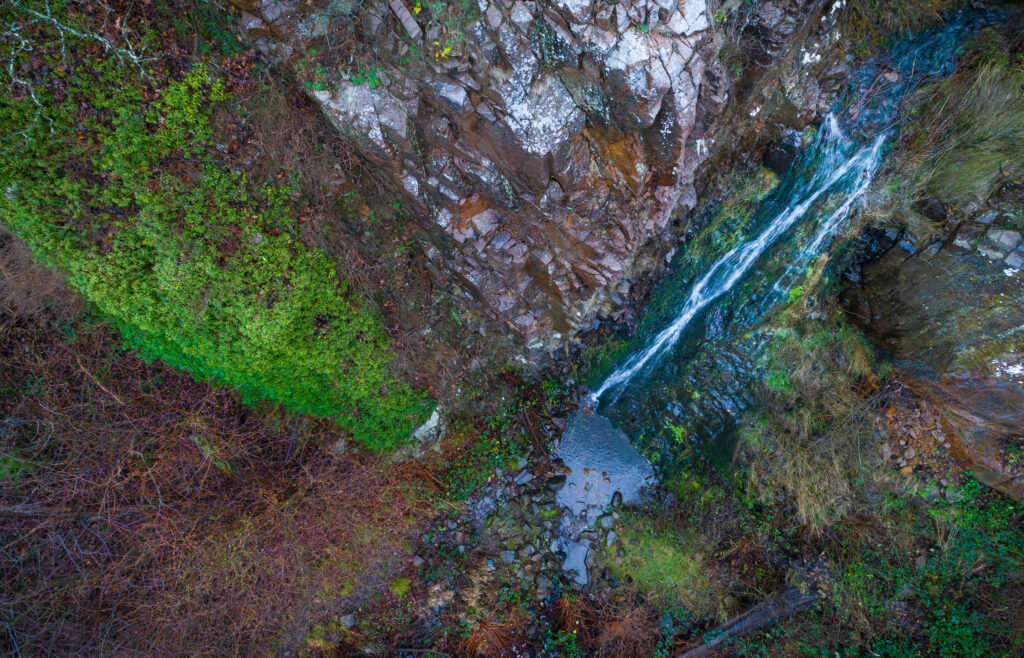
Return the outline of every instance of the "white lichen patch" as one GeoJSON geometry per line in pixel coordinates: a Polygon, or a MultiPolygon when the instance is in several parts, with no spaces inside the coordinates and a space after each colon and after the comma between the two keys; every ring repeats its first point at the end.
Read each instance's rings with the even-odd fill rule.
{"type": "Polygon", "coordinates": [[[802,64],[812,64],[820,62],[822,60],[822,56],[818,53],[813,51],[808,51],[805,49],[801,49],[802,56],[801,61],[802,64]]]}
{"type": "Polygon", "coordinates": [[[1001,360],[997,360],[992,363],[993,369],[999,375],[1011,379],[1020,380],[1024,379],[1024,365],[1019,358],[1018,360],[1011,362],[1001,360]]]}
{"type": "Polygon", "coordinates": [[[549,153],[576,131],[576,124],[583,121],[583,114],[576,105],[568,91],[557,77],[546,74],[532,84],[517,73],[513,73],[506,86],[500,90],[508,112],[506,120],[510,128],[526,150],[541,155],[549,153]]]}

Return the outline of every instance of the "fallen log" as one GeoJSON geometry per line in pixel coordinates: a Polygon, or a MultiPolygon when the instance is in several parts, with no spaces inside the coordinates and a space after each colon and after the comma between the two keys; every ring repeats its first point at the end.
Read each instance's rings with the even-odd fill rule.
{"type": "Polygon", "coordinates": [[[780,592],[758,603],[724,624],[703,635],[704,643],[692,645],[679,654],[677,658],[698,658],[712,655],[719,649],[737,637],[762,629],[808,608],[819,597],[813,589],[805,593],[795,586],[790,585],[780,592]]]}

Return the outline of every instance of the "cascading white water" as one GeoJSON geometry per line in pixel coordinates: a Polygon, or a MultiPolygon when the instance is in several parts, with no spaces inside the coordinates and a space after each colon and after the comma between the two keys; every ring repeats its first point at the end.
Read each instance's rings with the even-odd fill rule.
{"type": "MultiPolygon", "coordinates": [[[[648,364],[676,344],[684,330],[698,313],[732,288],[771,245],[792,226],[803,217],[818,199],[840,182],[855,176],[857,182],[844,201],[820,226],[811,240],[797,255],[794,264],[806,261],[821,248],[867,189],[880,163],[885,135],[878,135],[870,146],[860,149],[844,160],[843,154],[849,143],[842,133],[834,116],[830,115],[820,136],[820,155],[815,173],[806,185],[793,192],[792,200],[782,212],[773,219],[757,237],[732,249],[719,259],[693,287],[687,300],[673,322],[652,339],[644,349],[635,353],[606,379],[594,393],[592,399],[595,404],[605,392],[625,385],[648,364]]],[[[783,278],[794,273],[787,270],[783,278]]]]}

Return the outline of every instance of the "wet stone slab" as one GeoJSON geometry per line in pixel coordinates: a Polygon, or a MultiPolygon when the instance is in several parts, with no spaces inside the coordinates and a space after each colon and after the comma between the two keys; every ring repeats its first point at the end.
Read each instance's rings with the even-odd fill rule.
{"type": "Polygon", "coordinates": [[[575,581],[582,586],[588,584],[587,559],[590,550],[589,531],[611,506],[636,502],[643,488],[656,483],[654,470],[649,461],[633,447],[627,435],[613,426],[609,420],[586,407],[572,417],[556,448],[557,455],[568,469],[564,482],[560,481],[556,496],[557,504],[568,511],[563,517],[557,538],[551,548],[562,555],[563,569],[574,574],[575,581]]]}
{"type": "Polygon", "coordinates": [[[647,459],[634,448],[625,434],[614,427],[608,419],[586,408],[572,417],[556,449],[558,456],[569,470],[565,484],[559,489],[556,499],[559,505],[569,509],[573,514],[594,520],[610,505],[615,492],[619,492],[624,503],[636,502],[642,488],[654,483],[654,469],[647,459]]]}

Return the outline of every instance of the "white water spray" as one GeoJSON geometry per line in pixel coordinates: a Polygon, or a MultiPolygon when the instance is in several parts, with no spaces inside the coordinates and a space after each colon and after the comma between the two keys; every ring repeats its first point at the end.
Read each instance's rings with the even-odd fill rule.
{"type": "Polygon", "coordinates": [[[806,214],[815,202],[832,187],[851,174],[858,177],[857,184],[844,201],[820,227],[808,245],[799,252],[798,260],[815,253],[834,232],[869,185],[881,161],[881,149],[886,137],[880,134],[870,146],[861,149],[843,161],[842,156],[843,148],[848,142],[841,132],[835,117],[830,115],[821,136],[823,150],[816,172],[805,187],[794,193],[794,202],[771,221],[758,237],[734,248],[719,259],[693,287],[687,300],[673,322],[652,339],[646,348],[634,354],[605,380],[592,396],[594,406],[605,392],[625,385],[650,362],[675,345],[684,330],[696,315],[715,300],[730,290],[748,271],[756,261],[777,239],[806,214]]]}

